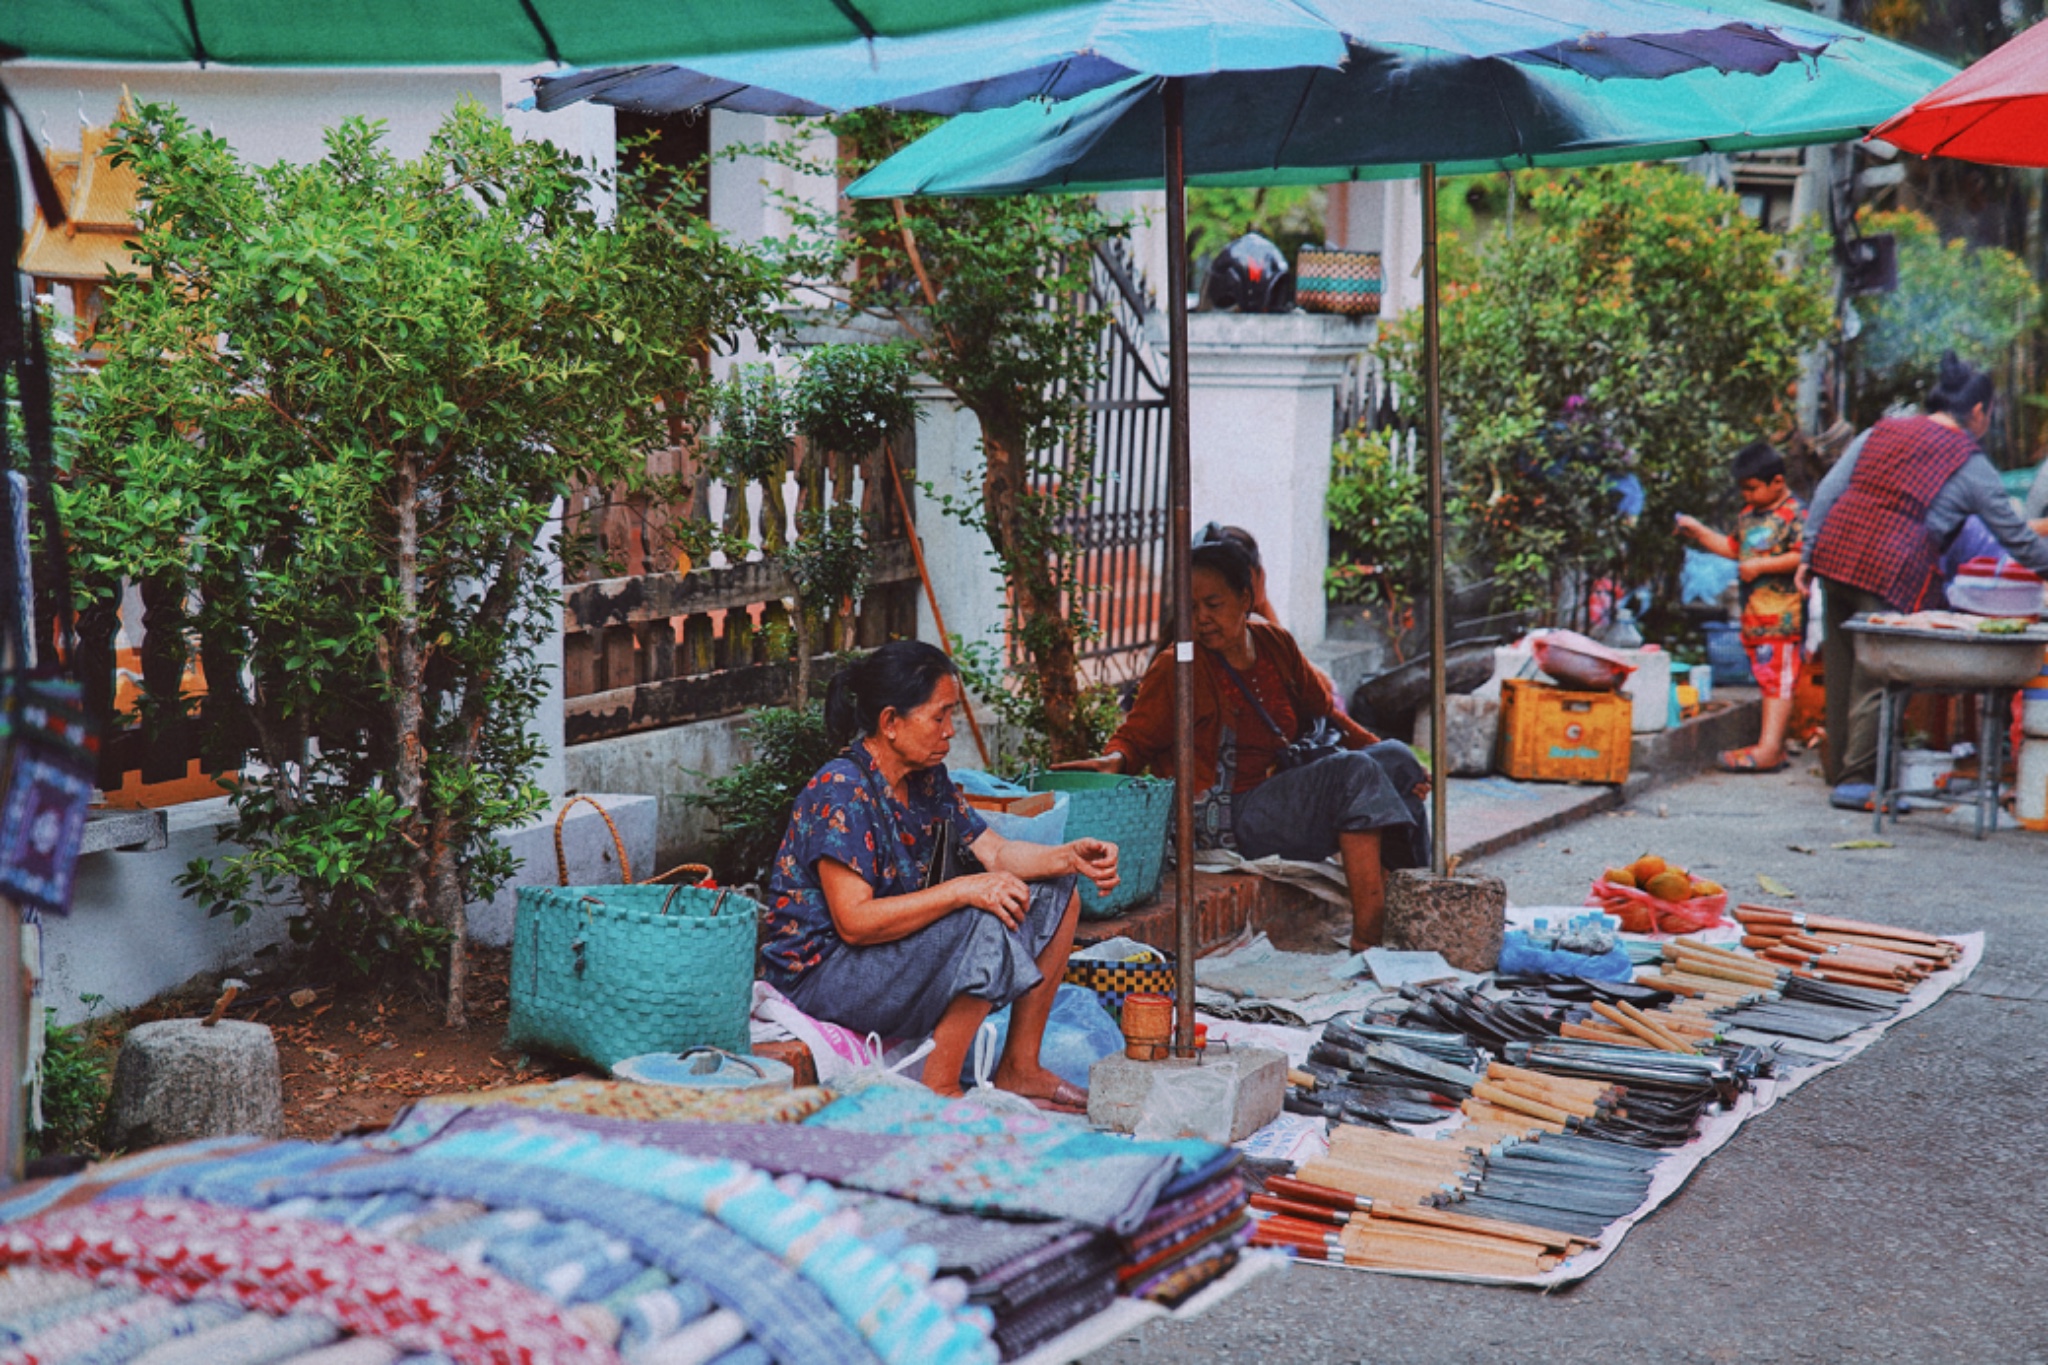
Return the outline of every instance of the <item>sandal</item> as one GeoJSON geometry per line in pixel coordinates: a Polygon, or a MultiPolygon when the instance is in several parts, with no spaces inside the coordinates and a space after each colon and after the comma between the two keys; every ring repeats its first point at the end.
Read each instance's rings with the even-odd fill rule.
{"type": "Polygon", "coordinates": [[[1754,748],[1741,748],[1724,751],[1716,757],[1716,769],[1723,772],[1754,774],[1774,773],[1785,769],[1790,761],[1782,756],[1775,764],[1767,765],[1759,763],[1754,748]]]}

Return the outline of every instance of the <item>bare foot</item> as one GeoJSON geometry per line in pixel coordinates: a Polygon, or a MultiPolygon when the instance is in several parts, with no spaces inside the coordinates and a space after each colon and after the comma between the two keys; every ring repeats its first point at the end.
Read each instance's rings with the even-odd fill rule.
{"type": "Polygon", "coordinates": [[[1076,1108],[1085,1109],[1087,1102],[1087,1090],[1074,1085],[1043,1066],[1012,1068],[1000,1065],[993,1079],[997,1087],[1031,1100],[1064,1109],[1076,1108]]]}

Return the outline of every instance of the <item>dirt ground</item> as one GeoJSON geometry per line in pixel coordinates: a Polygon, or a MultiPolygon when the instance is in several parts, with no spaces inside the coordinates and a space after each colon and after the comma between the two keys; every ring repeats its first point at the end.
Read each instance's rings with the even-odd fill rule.
{"type": "MultiPolygon", "coordinates": [[[[477,950],[470,975],[468,1028],[452,1031],[442,1021],[443,1005],[414,986],[390,987],[371,981],[345,981],[301,987],[298,994],[259,983],[228,1010],[228,1017],[267,1024],[276,1036],[283,1082],[286,1133],[290,1136],[319,1139],[362,1127],[381,1128],[408,1102],[427,1095],[465,1092],[578,1074],[578,1068],[559,1059],[525,1054],[503,1046],[508,1012],[506,951],[477,950]]],[[[158,1000],[128,1015],[127,1024],[207,1013],[214,1001],[202,993],[184,992],[158,1000]]]]}

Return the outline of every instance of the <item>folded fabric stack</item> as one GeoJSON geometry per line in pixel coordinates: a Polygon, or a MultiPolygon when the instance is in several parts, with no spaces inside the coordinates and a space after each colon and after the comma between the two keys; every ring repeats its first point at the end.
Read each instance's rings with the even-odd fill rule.
{"type": "Polygon", "coordinates": [[[1190,1165],[1168,1187],[1141,1225],[1123,1239],[1123,1263],[1116,1272],[1120,1291],[1174,1307],[1232,1269],[1251,1232],[1247,1186],[1237,1171],[1237,1153],[1224,1148],[1225,1155],[1190,1165]]]}
{"type": "Polygon", "coordinates": [[[940,1273],[965,1280],[969,1302],[988,1309],[995,1319],[994,1338],[1004,1360],[1015,1359],[1108,1307],[1117,1294],[1116,1270],[1123,1257],[1120,1242],[1112,1235],[1065,1220],[1029,1222],[942,1212],[888,1196],[849,1195],[847,1205],[859,1213],[863,1234],[883,1247],[899,1242],[922,1244],[934,1250],[940,1273]]]}

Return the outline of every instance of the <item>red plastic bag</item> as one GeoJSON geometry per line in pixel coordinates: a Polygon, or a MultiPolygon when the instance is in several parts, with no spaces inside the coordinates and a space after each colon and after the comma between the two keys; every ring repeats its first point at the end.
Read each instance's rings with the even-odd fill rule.
{"type": "Polygon", "coordinates": [[[1585,903],[1616,917],[1624,931],[1638,933],[1687,934],[1711,928],[1723,923],[1728,896],[1725,890],[1711,895],[1672,902],[1661,900],[1640,889],[1616,885],[1603,878],[1594,882],[1585,903]]]}

